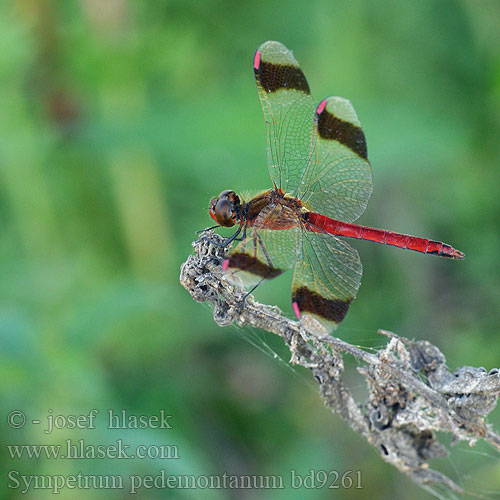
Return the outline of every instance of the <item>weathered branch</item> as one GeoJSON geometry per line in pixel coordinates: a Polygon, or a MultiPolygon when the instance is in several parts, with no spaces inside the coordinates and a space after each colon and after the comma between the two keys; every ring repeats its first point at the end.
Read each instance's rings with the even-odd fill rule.
{"type": "Polygon", "coordinates": [[[195,252],[181,267],[181,283],[197,301],[208,301],[214,305],[214,320],[222,327],[235,322],[241,326],[248,324],[273,333],[283,338],[291,353],[291,362],[309,368],[319,384],[320,393],[326,405],[348,423],[351,428],[365,437],[379,452],[382,458],[412,478],[416,483],[436,494],[435,486],[440,484],[456,492],[462,492],[461,487],[439,472],[429,468],[427,459],[447,456],[448,450],[436,440],[435,431],[450,433],[456,440],[466,440],[472,445],[481,437],[500,450],[500,436],[489,428],[483,419],[495,408],[500,392],[500,374],[498,369],[489,370],[465,366],[450,372],[446,365],[446,359],[439,349],[427,341],[411,341],[386,331],[378,330],[389,339],[386,347],[375,354],[369,353],[342,340],[331,336],[319,338],[309,333],[297,322],[285,317],[278,308],[257,303],[252,296],[245,297],[245,291],[224,278],[220,265],[228,249],[212,244],[222,242],[223,238],[212,232],[204,232],[194,244],[195,252]],[[362,404],[356,402],[341,376],[344,370],[343,353],[350,354],[365,364],[357,369],[365,379],[369,390],[368,400],[362,404]]]}

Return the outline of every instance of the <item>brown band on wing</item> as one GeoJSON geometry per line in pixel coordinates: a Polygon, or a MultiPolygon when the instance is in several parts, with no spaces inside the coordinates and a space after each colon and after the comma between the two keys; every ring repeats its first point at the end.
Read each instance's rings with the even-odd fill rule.
{"type": "Polygon", "coordinates": [[[258,68],[254,68],[255,76],[256,79],[266,92],[274,92],[280,89],[295,89],[310,94],[310,88],[302,70],[298,67],[287,65],[283,65],[266,62],[261,60],[258,68]]]}
{"type": "Polygon", "coordinates": [[[235,253],[230,256],[228,267],[231,268],[235,268],[261,277],[267,279],[272,279],[283,273],[283,269],[273,268],[259,260],[257,258],[245,253],[235,253]]]}
{"type": "Polygon", "coordinates": [[[309,312],[330,321],[333,321],[339,324],[345,317],[353,298],[344,300],[340,299],[327,299],[305,287],[300,287],[292,293],[292,301],[297,303],[300,312],[309,312]]]}
{"type": "Polygon", "coordinates": [[[327,140],[335,140],[349,148],[363,159],[367,159],[367,147],[365,137],[361,128],[349,122],[336,117],[325,109],[319,114],[317,114],[317,126],[320,137],[327,140]]]}

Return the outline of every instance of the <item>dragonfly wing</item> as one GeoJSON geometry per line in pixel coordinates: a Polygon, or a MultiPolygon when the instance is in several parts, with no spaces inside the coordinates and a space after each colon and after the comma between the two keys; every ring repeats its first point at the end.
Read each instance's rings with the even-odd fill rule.
{"type": "Polygon", "coordinates": [[[304,175],[304,190],[297,195],[314,210],[330,217],[347,222],[355,222],[364,211],[371,195],[373,189],[371,168],[367,158],[367,150],[365,137],[358,116],[349,100],[338,97],[330,97],[319,104],[314,115],[314,127],[318,142],[316,149],[316,163],[309,165],[304,175]]]}
{"type": "Polygon", "coordinates": [[[241,280],[244,286],[252,286],[261,281],[275,278],[294,265],[301,247],[300,242],[301,232],[296,213],[285,206],[270,207],[263,210],[252,226],[247,228],[246,237],[235,247],[231,250],[223,265],[228,277],[232,278],[236,281],[241,280]]]}
{"type": "Polygon", "coordinates": [[[302,258],[298,260],[295,266],[292,288],[292,306],[296,315],[308,330],[319,335],[326,335],[336,328],[346,315],[349,307],[356,295],[361,281],[362,265],[356,250],[346,243],[329,234],[305,233],[303,241],[302,258]]]}
{"type": "Polygon", "coordinates": [[[315,107],[307,81],[291,51],[279,42],[269,41],[262,44],[255,53],[254,64],[254,73],[266,123],[267,164],[274,184],[286,193],[294,193],[300,184],[304,172],[314,156],[315,132],[313,123],[315,107]]]}

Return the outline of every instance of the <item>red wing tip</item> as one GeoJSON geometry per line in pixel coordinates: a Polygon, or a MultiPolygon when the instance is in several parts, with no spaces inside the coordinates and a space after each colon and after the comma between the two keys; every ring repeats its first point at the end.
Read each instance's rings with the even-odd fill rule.
{"type": "Polygon", "coordinates": [[[259,69],[260,63],[261,54],[259,50],[257,50],[254,57],[254,69],[257,70],[259,69]]]}
{"type": "Polygon", "coordinates": [[[297,302],[292,302],[292,308],[294,312],[294,313],[299,320],[301,317],[301,313],[298,305],[297,302]]]}
{"type": "Polygon", "coordinates": [[[316,114],[319,115],[323,112],[327,104],[327,99],[323,99],[325,100],[321,101],[316,110],[316,114]]]}
{"type": "Polygon", "coordinates": [[[229,265],[229,259],[225,259],[222,264],[222,270],[225,271],[228,269],[229,265]]]}

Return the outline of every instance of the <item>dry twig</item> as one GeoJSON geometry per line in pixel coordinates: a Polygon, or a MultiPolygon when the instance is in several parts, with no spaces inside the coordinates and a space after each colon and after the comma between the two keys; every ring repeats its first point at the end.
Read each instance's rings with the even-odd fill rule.
{"type": "Polygon", "coordinates": [[[464,366],[451,373],[446,365],[446,359],[439,349],[427,341],[411,341],[386,331],[378,330],[389,339],[386,347],[375,354],[369,353],[342,340],[331,336],[320,338],[309,333],[297,322],[285,317],[278,308],[257,303],[251,295],[244,300],[245,292],[224,278],[220,267],[227,249],[212,244],[224,240],[214,232],[205,232],[193,245],[196,251],[181,267],[181,283],[197,301],[208,301],[214,305],[214,320],[222,327],[235,322],[241,326],[248,324],[283,337],[292,355],[291,362],[309,368],[319,384],[320,393],[326,405],[377,448],[382,458],[413,479],[416,483],[435,494],[434,486],[440,484],[459,494],[462,489],[449,478],[428,466],[429,459],[448,455],[448,450],[436,440],[435,431],[450,433],[455,441],[466,440],[472,445],[481,437],[500,450],[500,436],[489,428],[483,419],[495,408],[500,391],[500,370],[464,366]],[[350,354],[365,364],[357,369],[365,379],[369,390],[368,400],[361,405],[355,400],[341,377],[344,369],[343,353],[350,354]]]}

